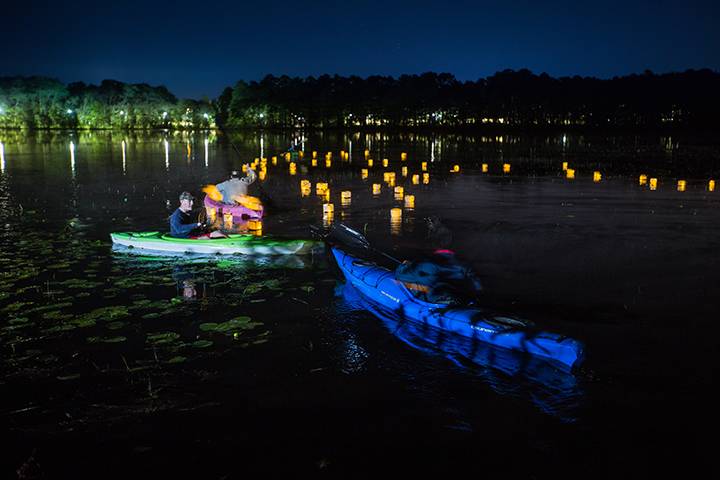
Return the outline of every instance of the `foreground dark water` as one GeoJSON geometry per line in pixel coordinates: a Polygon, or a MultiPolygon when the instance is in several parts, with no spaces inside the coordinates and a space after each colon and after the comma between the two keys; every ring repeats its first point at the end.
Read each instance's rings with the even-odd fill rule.
{"type": "Polygon", "coordinates": [[[584,477],[646,478],[710,466],[715,416],[713,389],[718,347],[720,192],[708,191],[707,180],[719,176],[719,146],[697,138],[621,137],[477,137],[394,135],[312,135],[299,145],[308,153],[291,176],[285,159],[271,163],[297,137],[290,134],[239,134],[233,137],[247,161],[268,157],[267,177],[261,184],[277,205],[264,222],[263,234],[308,238],[308,224],[323,224],[322,201],[315,193],[315,182],[328,181],[336,220],[365,230],[375,246],[406,259],[422,254],[427,247],[424,217],[438,214],[453,233],[454,248],[476,267],[485,285],[484,300],[489,307],[585,342],[586,363],[570,375],[533,361],[371,315],[338,282],[338,272],[321,248],[309,257],[222,259],[134,256],[111,250],[109,232],[163,229],[182,189],[200,194],[201,186],[219,181],[242,164],[226,141],[211,134],[73,134],[58,132],[29,135],[3,133],[0,181],[0,421],[4,450],[0,460],[3,478],[41,473],[46,476],[242,478],[248,474],[321,474],[348,477],[391,472],[422,475],[465,472],[525,478],[584,477]],[[404,209],[401,224],[390,224],[390,208],[403,206],[383,181],[383,171],[396,171],[396,183],[415,196],[415,209],[404,209]],[[640,173],[660,179],[657,191],[637,184],[640,173]],[[412,183],[428,161],[429,183],[412,183]],[[300,179],[312,181],[312,194],[301,197],[300,179]],[[375,163],[364,180],[365,148],[375,163]],[[577,170],[575,180],[566,180],[562,162],[577,170]],[[341,206],[341,190],[352,191],[352,204],[341,206]],[[372,183],[382,183],[381,195],[372,195],[372,183]],[[676,189],[678,179],[688,180],[685,192],[676,189]],[[318,151],[318,167],[311,165],[312,150],[318,151]],[[600,183],[591,181],[595,169],[603,174],[600,183]],[[339,150],[351,151],[349,160],[341,161],[339,150]],[[324,162],[327,151],[334,152],[330,168],[324,162]]]}

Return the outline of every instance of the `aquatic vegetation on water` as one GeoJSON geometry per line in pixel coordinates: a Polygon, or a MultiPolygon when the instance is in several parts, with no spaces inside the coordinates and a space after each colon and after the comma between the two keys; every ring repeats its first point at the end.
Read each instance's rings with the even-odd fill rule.
{"type": "Polygon", "coordinates": [[[166,345],[170,344],[174,342],[180,338],[179,334],[175,332],[159,332],[152,334],[148,334],[146,338],[147,342],[154,345],[166,345]]]}

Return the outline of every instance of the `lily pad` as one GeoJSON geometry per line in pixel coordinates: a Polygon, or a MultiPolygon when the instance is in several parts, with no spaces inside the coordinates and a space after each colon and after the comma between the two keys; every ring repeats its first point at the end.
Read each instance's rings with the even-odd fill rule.
{"type": "Polygon", "coordinates": [[[209,340],[198,340],[194,342],[191,345],[196,348],[205,348],[209,347],[213,345],[213,342],[209,340]]]}
{"type": "Polygon", "coordinates": [[[186,357],[182,356],[174,356],[167,361],[168,364],[173,364],[182,363],[186,361],[187,359],[186,357]]]}
{"type": "Polygon", "coordinates": [[[126,323],[122,321],[114,321],[107,324],[107,328],[111,330],[117,330],[122,328],[125,327],[126,323]]]}
{"type": "Polygon", "coordinates": [[[207,322],[209,323],[203,323],[199,325],[199,329],[202,331],[215,331],[217,328],[219,324],[217,323],[207,322]]]}
{"type": "Polygon", "coordinates": [[[174,332],[161,332],[153,334],[147,334],[147,341],[155,345],[162,345],[169,344],[174,342],[181,337],[179,334],[174,332]]]}

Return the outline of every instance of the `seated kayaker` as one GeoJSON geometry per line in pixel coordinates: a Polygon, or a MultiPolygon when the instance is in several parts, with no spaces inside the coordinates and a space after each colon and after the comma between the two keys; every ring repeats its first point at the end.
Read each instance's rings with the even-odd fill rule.
{"type": "Polygon", "coordinates": [[[396,279],[402,282],[412,292],[415,297],[428,302],[455,305],[461,305],[475,302],[479,293],[482,289],[480,281],[471,267],[466,263],[457,258],[456,254],[448,248],[452,238],[449,230],[440,224],[436,216],[428,219],[429,236],[436,249],[426,258],[415,261],[405,261],[396,268],[395,275],[396,279]]]}
{"type": "Polygon", "coordinates": [[[224,233],[217,231],[213,231],[209,233],[204,232],[204,224],[193,219],[192,209],[194,198],[189,192],[182,192],[179,197],[180,205],[170,217],[169,221],[170,225],[170,236],[177,238],[191,238],[198,239],[221,238],[225,237],[224,233]]]}
{"type": "Polygon", "coordinates": [[[229,179],[216,185],[217,190],[222,196],[222,203],[231,204],[235,203],[234,198],[248,195],[248,187],[255,182],[257,176],[253,169],[247,166],[247,176],[240,178],[240,173],[237,171],[232,171],[229,179]]]}

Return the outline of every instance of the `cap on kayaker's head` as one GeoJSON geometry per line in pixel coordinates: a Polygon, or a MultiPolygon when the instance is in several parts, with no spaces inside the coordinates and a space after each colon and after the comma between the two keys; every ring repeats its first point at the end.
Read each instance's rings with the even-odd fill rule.
{"type": "Polygon", "coordinates": [[[235,170],[234,170],[230,173],[230,177],[231,179],[236,178],[240,178],[240,174],[239,171],[235,170]]]}

